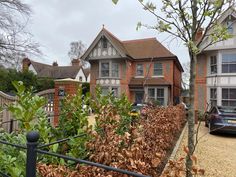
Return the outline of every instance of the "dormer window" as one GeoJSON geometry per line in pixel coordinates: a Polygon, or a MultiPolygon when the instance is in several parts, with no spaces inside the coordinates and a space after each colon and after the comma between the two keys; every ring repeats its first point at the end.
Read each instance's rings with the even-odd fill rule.
{"type": "Polygon", "coordinates": [[[103,35],[102,42],[102,46],[103,48],[107,48],[107,40],[103,35]]]}

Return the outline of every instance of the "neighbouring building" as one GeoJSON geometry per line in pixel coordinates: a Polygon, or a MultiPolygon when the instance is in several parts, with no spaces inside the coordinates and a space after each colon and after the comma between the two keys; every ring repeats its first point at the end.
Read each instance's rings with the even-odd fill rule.
{"type": "Polygon", "coordinates": [[[83,82],[90,82],[90,69],[88,68],[83,68],[80,64],[80,63],[79,59],[73,59],[71,63],[71,66],[58,66],[57,62],[53,62],[53,64],[51,65],[44,64],[42,63],[36,62],[27,58],[23,59],[23,70],[29,70],[31,71],[39,77],[44,78],[60,79],[64,79],[68,78],[73,79],[76,81],[83,82]]]}
{"type": "MultiPolygon", "coordinates": [[[[218,20],[219,23],[225,25],[229,33],[233,35],[233,37],[227,40],[219,42],[206,48],[197,58],[196,76],[195,91],[195,110],[204,111],[212,105],[227,106],[236,106],[236,36],[236,11],[232,8],[228,8],[222,15],[218,20]]],[[[206,39],[201,47],[205,47],[208,43],[208,39],[206,39]]]]}
{"type": "Polygon", "coordinates": [[[178,103],[181,90],[181,74],[183,69],[177,57],[168,50],[159,42],[155,38],[139,39],[135,40],[121,41],[110,32],[103,27],[97,36],[82,57],[82,59],[89,61],[91,65],[90,80],[90,92],[93,94],[97,85],[101,87],[103,95],[110,91],[116,96],[118,96],[125,92],[131,102],[141,103],[151,101],[157,102],[162,105],[166,105],[178,103]]]}

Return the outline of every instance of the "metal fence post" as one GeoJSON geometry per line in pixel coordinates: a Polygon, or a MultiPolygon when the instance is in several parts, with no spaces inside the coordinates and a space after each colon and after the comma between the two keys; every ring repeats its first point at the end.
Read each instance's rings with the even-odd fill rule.
{"type": "Polygon", "coordinates": [[[26,177],[36,177],[36,166],[37,154],[36,150],[38,143],[39,137],[39,133],[35,131],[30,131],[32,132],[27,133],[26,137],[27,139],[27,152],[26,169],[26,177]]]}

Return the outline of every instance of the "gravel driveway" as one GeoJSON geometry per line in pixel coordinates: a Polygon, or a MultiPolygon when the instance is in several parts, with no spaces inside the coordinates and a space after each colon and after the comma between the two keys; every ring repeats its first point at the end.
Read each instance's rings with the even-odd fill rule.
{"type": "MultiPolygon", "coordinates": [[[[210,135],[208,132],[208,128],[204,127],[204,123],[201,123],[199,134],[200,139],[195,154],[197,156],[198,160],[198,164],[201,168],[205,169],[205,176],[210,177],[236,177],[236,135],[219,134],[215,135],[210,135]]],[[[187,129],[177,152],[176,156],[177,158],[183,154],[183,148],[185,144],[186,146],[187,133],[187,129]]]]}

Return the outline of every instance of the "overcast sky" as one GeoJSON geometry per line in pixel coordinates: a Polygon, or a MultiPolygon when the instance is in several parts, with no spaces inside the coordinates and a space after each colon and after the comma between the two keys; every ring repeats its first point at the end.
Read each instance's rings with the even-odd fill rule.
{"type": "Polygon", "coordinates": [[[181,63],[188,61],[188,56],[186,48],[181,45],[180,42],[174,41],[170,42],[167,34],[159,34],[155,31],[144,28],[136,31],[136,26],[139,21],[149,24],[155,24],[155,20],[154,16],[143,10],[137,0],[120,0],[118,4],[114,5],[111,0],[25,0],[25,2],[31,6],[33,12],[28,27],[30,31],[34,36],[34,40],[40,43],[43,56],[38,58],[30,56],[33,60],[50,64],[54,61],[57,61],[59,65],[67,65],[71,62],[68,56],[69,46],[70,42],[80,40],[88,47],[95,38],[101,29],[103,24],[104,24],[106,28],[121,40],[138,39],[142,38],[155,37],[166,47],[173,53],[178,56],[181,63]]]}

